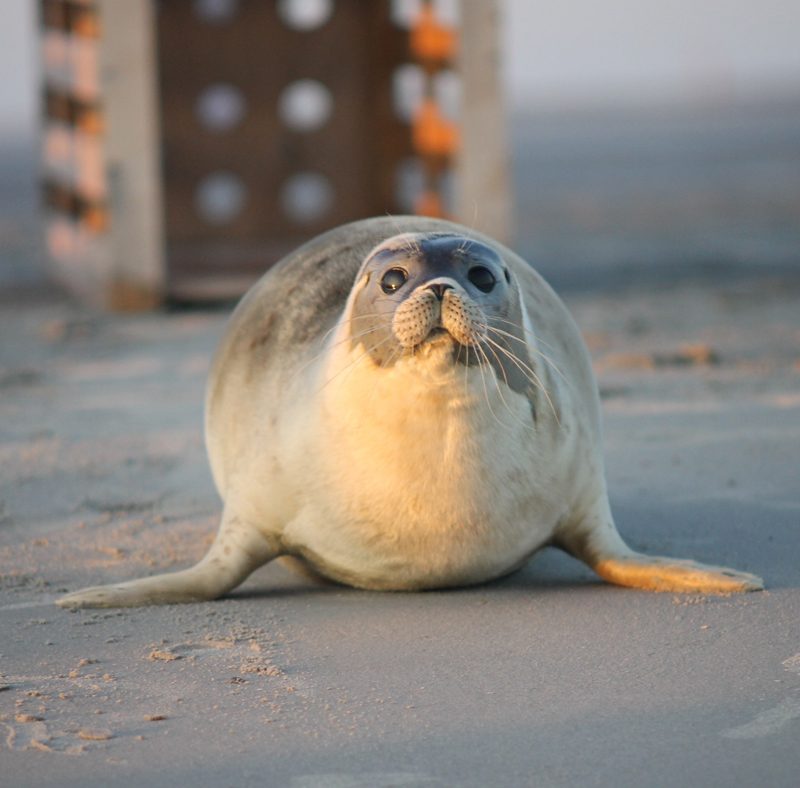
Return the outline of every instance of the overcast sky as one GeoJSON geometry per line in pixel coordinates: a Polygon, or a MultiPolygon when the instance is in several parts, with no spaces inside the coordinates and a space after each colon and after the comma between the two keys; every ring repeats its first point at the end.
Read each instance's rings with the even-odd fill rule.
{"type": "MultiPolygon", "coordinates": [[[[673,99],[737,99],[772,92],[800,92],[800,0],[501,0],[504,13],[503,31],[506,81],[512,103],[544,106],[673,99]]],[[[35,124],[36,69],[35,20],[36,0],[0,0],[0,133],[23,133],[35,124]]]]}

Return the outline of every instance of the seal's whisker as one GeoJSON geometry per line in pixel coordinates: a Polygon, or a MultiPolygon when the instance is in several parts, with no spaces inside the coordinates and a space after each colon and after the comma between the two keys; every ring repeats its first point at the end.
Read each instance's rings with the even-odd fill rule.
{"type": "MultiPolygon", "coordinates": [[[[384,312],[377,312],[364,315],[354,316],[347,318],[344,322],[351,325],[355,320],[362,320],[377,317],[382,317],[392,313],[392,310],[387,310],[384,312]]],[[[339,328],[341,322],[337,320],[322,336],[318,344],[323,345],[329,336],[339,328]]],[[[337,343],[330,347],[335,347],[337,343]]]]}
{"type": "Polygon", "coordinates": [[[338,347],[346,343],[367,335],[377,330],[378,327],[371,327],[353,335],[348,336],[330,345],[323,348],[320,352],[316,354],[297,369],[294,374],[290,377],[288,382],[291,383],[293,380],[313,363],[338,347]]]}
{"type": "Polygon", "coordinates": [[[493,345],[506,355],[508,356],[511,361],[517,365],[525,375],[525,368],[533,377],[547,399],[557,423],[561,426],[559,418],[552,401],[546,388],[539,377],[534,370],[522,362],[512,353],[498,343],[495,342],[486,335],[485,340],[493,345]]]}
{"type": "MultiPolygon", "coordinates": [[[[498,364],[502,373],[504,381],[508,387],[509,385],[507,375],[505,369],[495,351],[491,348],[489,348],[498,364]]],[[[496,343],[491,343],[494,344],[496,343]]]]}
{"type": "MultiPolygon", "coordinates": [[[[383,317],[387,315],[392,314],[393,310],[385,310],[387,311],[369,313],[367,314],[355,316],[349,318],[344,322],[351,323],[356,320],[362,320],[377,317],[383,317]]],[[[334,331],[338,324],[333,327],[334,331]]]]}
{"type": "Polygon", "coordinates": [[[402,351],[402,347],[398,344],[392,352],[388,359],[384,360],[380,365],[382,370],[386,369],[390,365],[394,359],[398,352],[402,351]]]}
{"type": "Polygon", "coordinates": [[[465,400],[469,395],[469,378],[468,380],[469,364],[470,359],[469,356],[469,349],[467,349],[466,358],[464,365],[464,392],[465,400]]]}
{"type": "Polygon", "coordinates": [[[492,316],[492,320],[509,325],[520,330],[525,334],[529,335],[534,340],[532,341],[540,342],[552,350],[555,349],[547,343],[537,334],[523,325],[512,321],[495,316],[492,316]]]}
{"type": "MultiPolygon", "coordinates": [[[[385,312],[376,312],[370,315],[362,315],[366,318],[377,317],[384,317],[392,314],[392,310],[389,310],[385,312]]],[[[354,339],[360,334],[351,334],[347,336],[341,341],[346,341],[349,339],[354,339]]],[[[363,330],[370,331],[375,331],[382,326],[372,326],[369,328],[363,330]]],[[[350,328],[353,328],[352,323],[350,328]]],[[[358,318],[359,320],[362,318],[358,318]]]]}
{"type": "MultiPolygon", "coordinates": [[[[458,350],[457,355],[455,360],[454,369],[458,370],[458,366],[460,362],[462,350],[464,350],[464,346],[460,343],[458,343],[458,350]]],[[[469,360],[468,355],[469,357],[469,353],[467,350],[467,358],[464,364],[466,370],[466,368],[469,360]]],[[[465,388],[465,397],[466,395],[466,386],[465,388]]],[[[465,384],[466,382],[466,375],[465,377],[465,384]]]]}
{"type": "Polygon", "coordinates": [[[492,320],[505,323],[521,330],[526,334],[530,335],[533,339],[533,340],[542,344],[550,350],[555,351],[555,348],[544,340],[538,335],[523,325],[520,325],[511,321],[496,317],[492,317],[492,320]]]}
{"type": "Polygon", "coordinates": [[[410,256],[416,253],[412,240],[404,236],[401,244],[399,248],[401,250],[410,256]]]}
{"type": "MultiPolygon", "coordinates": [[[[485,397],[486,402],[489,409],[493,416],[494,416],[489,399],[488,395],[488,391],[486,386],[483,366],[482,359],[479,352],[478,359],[478,369],[480,373],[484,391],[485,397]]],[[[500,423],[496,416],[495,415],[495,419],[500,423]]],[[[478,349],[476,345],[476,350],[478,349]]]]}
{"type": "MultiPolygon", "coordinates": [[[[365,356],[370,354],[386,342],[393,338],[389,336],[369,347],[362,345],[366,350],[357,358],[349,363],[341,370],[336,374],[339,374],[349,367],[350,369],[342,382],[349,376],[358,364],[365,356]]],[[[383,368],[384,362],[381,362],[380,367],[383,368]]]]}
{"type": "MultiPolygon", "coordinates": [[[[493,373],[493,368],[485,352],[477,343],[474,347],[475,347],[479,354],[479,369],[481,373],[486,402],[489,410],[494,418],[503,428],[508,429],[508,425],[504,424],[497,416],[494,412],[489,397],[485,379],[484,366],[480,361],[480,356],[486,361],[486,369],[493,373]]],[[[494,379],[498,392],[500,392],[499,385],[495,375],[494,379]]]]}
{"type": "Polygon", "coordinates": [[[332,344],[328,349],[329,351],[343,344],[357,340],[378,330],[379,326],[373,326],[348,336],[332,344]]]}
{"type": "Polygon", "coordinates": [[[473,200],[474,207],[472,219],[468,228],[468,233],[464,236],[461,245],[458,247],[457,252],[463,252],[466,248],[467,244],[472,240],[472,236],[475,231],[475,225],[477,221],[478,209],[477,200],[473,200]]]}
{"type": "Polygon", "coordinates": [[[395,216],[387,211],[386,216],[391,220],[394,225],[398,235],[403,235],[402,231],[399,225],[396,220],[395,216]]]}
{"type": "Polygon", "coordinates": [[[482,350],[478,344],[472,346],[477,353],[478,369],[479,370],[484,391],[485,401],[490,412],[496,421],[505,428],[507,426],[497,417],[492,408],[485,379],[486,371],[493,369],[486,355],[482,350]]]}
{"type": "MultiPolygon", "coordinates": [[[[352,326],[353,320],[362,320],[377,317],[383,317],[392,313],[393,310],[387,310],[384,312],[377,312],[364,315],[350,317],[344,322],[352,326]]],[[[358,334],[353,335],[349,335],[341,340],[323,349],[322,353],[334,348],[343,343],[356,338],[372,330],[376,330],[378,327],[374,326],[358,334]]],[[[320,344],[324,344],[328,337],[341,326],[338,320],[322,337],[320,344]]]]}
{"type": "Polygon", "coordinates": [[[507,349],[487,336],[484,339],[506,355],[517,367],[526,379],[533,385],[540,387],[546,393],[545,388],[541,380],[532,368],[523,362],[507,349]]]}
{"type": "Polygon", "coordinates": [[[393,337],[389,336],[367,349],[355,359],[349,362],[330,378],[320,387],[312,393],[311,397],[314,397],[346,370],[359,362],[370,353],[385,342],[393,337]]]}
{"type": "MultiPolygon", "coordinates": [[[[572,387],[572,385],[552,359],[530,343],[510,333],[496,327],[487,324],[487,329],[515,340],[523,344],[550,364],[568,386],[572,387]]],[[[501,321],[507,323],[528,333],[532,333],[522,327],[517,325],[510,321],[501,321]]],[[[494,320],[501,320],[497,318],[491,318],[494,320]]]]}
{"type": "Polygon", "coordinates": [[[345,376],[341,381],[342,385],[344,384],[355,369],[359,362],[363,359],[365,355],[369,354],[381,345],[393,337],[389,336],[378,342],[371,346],[373,347],[366,348],[364,353],[359,358],[345,366],[340,372],[347,368],[349,366],[350,368],[345,376]]]}
{"type": "MultiPolygon", "coordinates": [[[[504,396],[498,382],[495,377],[498,392],[506,409],[512,417],[516,421],[523,427],[532,429],[533,428],[523,422],[514,414],[504,396]]],[[[493,349],[490,347],[489,349],[500,367],[501,368],[506,385],[508,386],[508,379],[504,368],[499,358],[493,349]]]]}
{"type": "Polygon", "coordinates": [[[398,249],[403,251],[410,255],[413,255],[420,251],[419,242],[415,239],[414,234],[407,231],[402,231],[395,218],[395,217],[387,212],[387,215],[393,222],[397,231],[397,235],[402,239],[402,242],[398,249]]]}

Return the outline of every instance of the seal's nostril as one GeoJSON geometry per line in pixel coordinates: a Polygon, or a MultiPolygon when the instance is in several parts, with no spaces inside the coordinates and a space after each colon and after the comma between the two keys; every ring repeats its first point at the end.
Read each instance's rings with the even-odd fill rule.
{"type": "Polygon", "coordinates": [[[427,289],[434,293],[438,300],[442,301],[447,290],[452,289],[451,285],[444,283],[433,283],[435,284],[428,285],[427,289]]]}

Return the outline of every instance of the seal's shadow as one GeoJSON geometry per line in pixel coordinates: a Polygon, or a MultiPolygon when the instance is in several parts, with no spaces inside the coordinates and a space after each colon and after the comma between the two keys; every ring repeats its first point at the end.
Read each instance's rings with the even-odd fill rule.
{"type": "MultiPolygon", "coordinates": [[[[475,586],[465,586],[464,589],[493,588],[516,589],[521,590],[588,587],[607,584],[581,562],[554,548],[543,548],[525,566],[505,577],[475,586]]],[[[285,599],[350,594],[383,594],[422,593],[426,594],[453,593],[454,588],[439,589],[421,592],[375,592],[359,589],[329,581],[316,581],[296,574],[274,562],[254,572],[244,584],[225,596],[226,599],[285,599]]]]}
{"type": "MultiPolygon", "coordinates": [[[[800,584],[800,569],[796,557],[800,552],[800,530],[796,526],[796,512],[753,502],[730,502],[711,499],[691,502],[651,501],[644,505],[618,498],[613,507],[621,533],[636,550],[709,561],[722,560],[740,568],[755,571],[763,575],[770,589],[795,588],[800,584]]],[[[507,576],[473,588],[529,590],[590,588],[607,584],[585,565],[558,549],[544,548],[519,570],[507,576]]],[[[226,598],[255,599],[328,596],[332,594],[359,594],[370,593],[334,583],[315,582],[300,576],[274,562],[257,571],[237,590],[226,598]]],[[[423,592],[433,594],[452,590],[423,592]]]]}

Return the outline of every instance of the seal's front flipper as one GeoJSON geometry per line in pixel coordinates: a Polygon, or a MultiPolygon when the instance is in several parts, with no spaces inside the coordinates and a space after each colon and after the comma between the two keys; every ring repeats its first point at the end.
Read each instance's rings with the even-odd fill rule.
{"type": "Polygon", "coordinates": [[[721,567],[701,564],[691,560],[649,556],[631,550],[622,539],[614,524],[606,496],[602,497],[578,523],[572,522],[555,535],[554,544],[588,565],[607,581],[620,585],[658,591],[717,594],[724,594],[763,590],[764,586],[762,579],[752,574],[721,567]]]}
{"type": "Polygon", "coordinates": [[[236,587],[257,568],[279,555],[277,541],[273,542],[226,507],[218,533],[207,555],[194,567],[173,573],[163,574],[112,585],[92,587],[67,595],[56,602],[59,606],[69,608],[127,607],[212,600],[236,587]]]}

